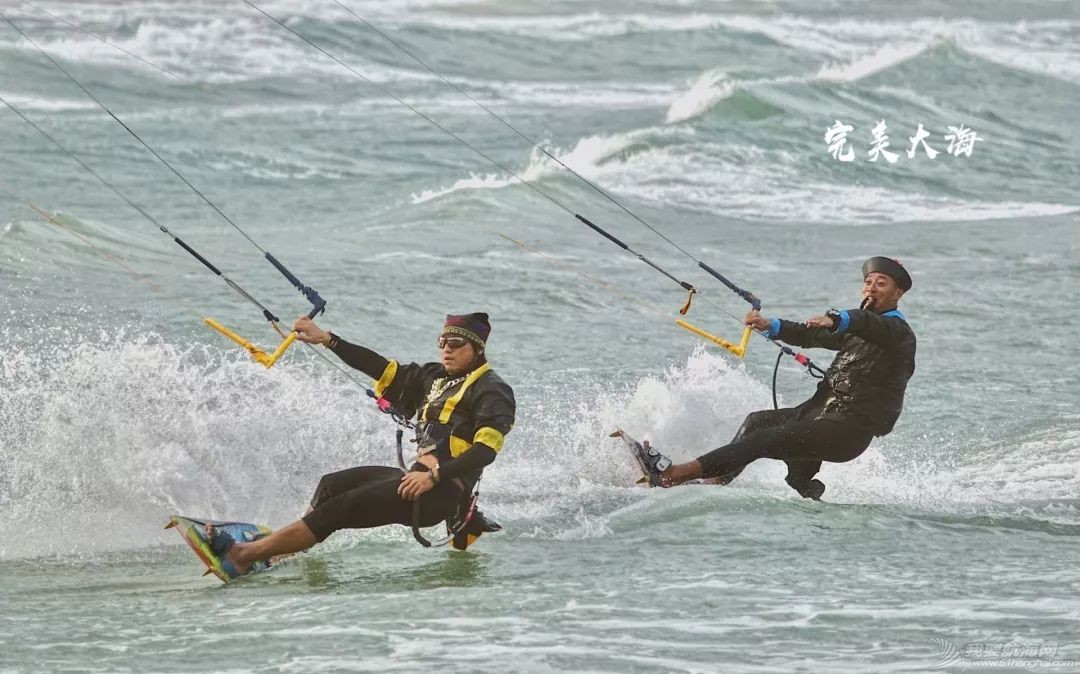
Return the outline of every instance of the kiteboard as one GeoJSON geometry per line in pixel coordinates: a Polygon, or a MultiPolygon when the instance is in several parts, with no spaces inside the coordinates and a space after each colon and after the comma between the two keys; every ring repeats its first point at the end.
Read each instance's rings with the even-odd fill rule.
{"type": "MultiPolygon", "coordinates": [[[[207,525],[227,534],[239,542],[249,542],[271,533],[271,529],[265,526],[242,522],[222,521],[190,518],[173,514],[165,528],[175,528],[189,546],[207,567],[207,571],[203,575],[213,574],[226,583],[232,580],[222,569],[221,560],[211,549],[210,542],[206,532],[207,525]]],[[[266,560],[253,563],[245,575],[266,570],[271,566],[266,560]]]]}
{"type": "MultiPolygon", "coordinates": [[[[651,460],[656,462],[655,458],[660,453],[649,445],[648,441],[642,443],[625,433],[622,429],[618,429],[609,436],[620,438],[635,461],[643,476],[635,483],[650,486],[659,486],[651,483],[649,476],[648,464],[651,457],[655,457],[651,460]]],[[[661,471],[666,469],[671,463],[666,459],[662,459],[658,466],[661,471]]]]}

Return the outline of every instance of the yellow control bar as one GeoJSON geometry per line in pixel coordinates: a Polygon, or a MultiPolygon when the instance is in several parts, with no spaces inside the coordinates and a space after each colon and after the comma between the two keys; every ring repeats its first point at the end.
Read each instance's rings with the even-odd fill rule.
{"type": "Polygon", "coordinates": [[[267,368],[272,367],[294,342],[297,336],[297,332],[292,332],[287,336],[273,353],[269,354],[248,340],[210,318],[204,318],[204,322],[210,327],[222,334],[249,352],[256,361],[267,368]]]}
{"type": "Polygon", "coordinates": [[[743,333],[739,344],[735,344],[717,336],[707,332],[683,320],[679,319],[676,324],[700,337],[717,345],[725,349],[737,357],[742,359],[745,354],[752,332],[751,326],[746,326],[743,333]]]}

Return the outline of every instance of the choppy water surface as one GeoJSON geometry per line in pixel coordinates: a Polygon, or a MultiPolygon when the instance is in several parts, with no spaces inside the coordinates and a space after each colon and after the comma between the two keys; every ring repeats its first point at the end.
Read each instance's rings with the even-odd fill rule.
{"type": "MultiPolygon", "coordinates": [[[[320,474],[355,464],[392,462],[392,428],[350,381],[300,349],[266,372],[198,323],[208,314],[269,345],[262,317],[7,107],[0,118],[0,671],[668,671],[926,671],[935,667],[1076,670],[1080,583],[1080,389],[1071,338],[1080,327],[1071,299],[1079,276],[1080,18],[1075,3],[543,2],[351,1],[345,4],[687,250],[765,298],[766,311],[794,319],[855,302],[860,261],[878,253],[903,259],[916,283],[902,305],[919,337],[918,367],[898,429],[849,465],[825,467],[826,503],[803,503],[783,483],[780,465],[756,463],[730,488],[637,489],[628,459],[606,433],[620,426],[686,460],[727,441],[747,412],[769,406],[773,347],[756,340],[744,364],[706,348],[671,323],[684,298],[678,287],[402,106],[398,98],[703,291],[690,316],[721,335],[735,336],[745,306],[671,247],[330,0],[257,3],[371,80],[369,85],[241,2],[93,2],[3,3],[2,11],[258,241],[331,302],[323,325],[396,358],[431,359],[442,313],[487,310],[492,316],[491,358],[519,395],[519,423],[483,483],[484,509],[507,527],[462,556],[418,549],[404,528],[340,535],[273,572],[222,588],[163,524],[172,512],[282,524],[299,514],[320,474]],[[850,126],[851,163],[830,157],[824,133],[839,121],[850,126]],[[897,163],[867,161],[875,125],[884,120],[897,163]],[[969,156],[951,156],[945,134],[961,125],[980,136],[969,156]],[[939,157],[905,154],[920,123],[939,157]],[[62,22],[73,22],[154,65],[145,63],[62,22]],[[63,228],[42,219],[28,204],[53,212],[63,228]]],[[[0,95],[285,318],[306,310],[303,302],[239,233],[217,216],[5,22],[0,25],[0,95]]],[[[808,397],[814,383],[785,362],[778,389],[788,404],[808,397]]]]}

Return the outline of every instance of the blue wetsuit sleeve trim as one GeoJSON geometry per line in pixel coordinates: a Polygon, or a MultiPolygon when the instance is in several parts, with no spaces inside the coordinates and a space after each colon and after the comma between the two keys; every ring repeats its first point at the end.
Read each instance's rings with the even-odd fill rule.
{"type": "Polygon", "coordinates": [[[850,325],[850,315],[847,310],[838,311],[839,319],[835,331],[836,334],[842,334],[847,330],[850,325]]]}
{"type": "MultiPolygon", "coordinates": [[[[903,319],[894,315],[880,315],[868,310],[859,310],[854,309],[839,313],[846,314],[848,319],[845,323],[846,334],[854,335],[884,348],[891,349],[902,345],[908,341],[914,342],[914,336],[911,329],[903,319]]],[[[839,329],[835,334],[839,335],[839,329]]]]}
{"type": "Polygon", "coordinates": [[[769,321],[769,326],[766,333],[770,338],[775,339],[777,338],[780,332],[781,328],[780,318],[771,318],[769,321]]]}

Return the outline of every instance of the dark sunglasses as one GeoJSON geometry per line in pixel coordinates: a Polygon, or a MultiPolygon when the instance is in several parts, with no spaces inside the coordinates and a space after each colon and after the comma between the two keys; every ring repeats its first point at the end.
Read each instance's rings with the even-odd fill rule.
{"type": "Polygon", "coordinates": [[[438,344],[439,350],[448,346],[453,350],[456,350],[466,345],[468,341],[465,337],[457,336],[441,336],[438,340],[438,344]]]}

